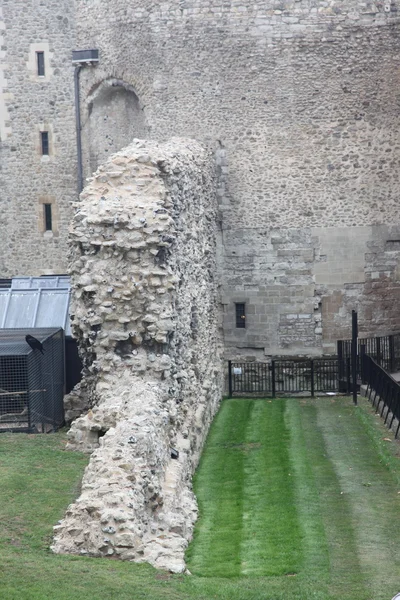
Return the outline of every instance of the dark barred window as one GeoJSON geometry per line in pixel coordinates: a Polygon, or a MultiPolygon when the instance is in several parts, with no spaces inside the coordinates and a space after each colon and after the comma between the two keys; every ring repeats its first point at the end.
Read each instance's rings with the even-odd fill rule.
{"type": "Polygon", "coordinates": [[[42,51],[38,51],[40,52],[36,52],[37,62],[37,75],[40,76],[45,76],[45,71],[44,52],[42,51]]]}
{"type": "Polygon", "coordinates": [[[50,204],[44,204],[44,217],[45,231],[52,231],[52,205],[50,204]]]}
{"type": "Polygon", "coordinates": [[[49,155],[49,135],[47,131],[43,131],[42,133],[41,131],[41,145],[42,155],[49,155]]]}
{"type": "Polygon", "coordinates": [[[245,318],[246,320],[245,313],[245,304],[243,303],[237,303],[235,304],[236,310],[236,328],[245,328],[245,318]]]}

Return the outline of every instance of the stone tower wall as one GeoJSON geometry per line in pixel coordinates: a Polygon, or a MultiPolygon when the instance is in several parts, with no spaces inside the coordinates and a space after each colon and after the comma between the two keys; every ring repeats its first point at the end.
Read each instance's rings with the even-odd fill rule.
{"type": "Polygon", "coordinates": [[[67,263],[66,257],[68,224],[72,215],[71,202],[76,200],[76,153],[74,107],[73,71],[71,63],[71,52],[74,41],[75,14],[73,0],[50,0],[45,2],[20,0],[4,0],[0,9],[0,170],[0,277],[11,277],[15,275],[34,275],[65,272],[67,263]],[[44,211],[43,204],[51,204],[53,231],[45,231],[44,211]],[[42,157],[40,137],[41,130],[49,133],[49,155],[42,157]],[[44,51],[45,76],[37,76],[36,51],[44,51]]]}
{"type": "Polygon", "coordinates": [[[214,159],[195,142],[174,139],[165,144],[138,141],[112,157],[96,174],[82,194],[71,232],[71,269],[74,291],[73,319],[75,333],[85,351],[86,377],[84,384],[92,405],[91,410],[71,424],[69,447],[93,453],[83,479],[81,497],[68,509],[65,519],[55,529],[54,551],[144,561],[179,572],[184,569],[184,554],[197,514],[196,502],[191,489],[191,477],[197,464],[204,440],[223,393],[221,328],[216,277],[216,201],[214,159]]]}
{"type": "Polygon", "coordinates": [[[161,140],[173,135],[191,136],[214,148],[219,168],[219,190],[221,233],[219,238],[220,278],[225,315],[225,337],[228,356],[242,353],[259,357],[263,355],[332,352],[336,338],[349,333],[351,307],[359,310],[362,331],[367,334],[388,332],[398,326],[392,308],[399,298],[397,238],[400,147],[398,105],[399,73],[398,1],[386,2],[288,0],[260,2],[188,0],[157,3],[149,1],[77,1],[79,45],[100,48],[100,66],[84,72],[84,95],[89,97],[101,82],[117,78],[136,91],[148,135],[161,140]],[[235,302],[246,302],[246,330],[235,328],[235,302]]]}

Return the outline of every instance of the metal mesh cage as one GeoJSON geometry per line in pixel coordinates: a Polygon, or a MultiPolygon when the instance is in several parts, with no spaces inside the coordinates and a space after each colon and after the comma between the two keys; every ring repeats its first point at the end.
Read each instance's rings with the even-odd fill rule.
{"type": "Polygon", "coordinates": [[[56,430],[64,424],[63,398],[64,392],[64,333],[61,328],[53,329],[6,329],[0,330],[0,432],[7,431],[48,432],[56,430]],[[27,335],[32,336],[31,345],[25,340],[27,335]]]}

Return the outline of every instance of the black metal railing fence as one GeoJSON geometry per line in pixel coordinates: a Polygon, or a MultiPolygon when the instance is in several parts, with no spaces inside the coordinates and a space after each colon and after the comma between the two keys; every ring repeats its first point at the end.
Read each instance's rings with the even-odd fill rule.
{"type": "MultiPolygon", "coordinates": [[[[357,352],[358,356],[366,354],[372,357],[378,365],[382,366],[387,372],[394,372],[400,369],[400,334],[392,334],[392,335],[364,338],[358,338],[357,343],[357,352]]],[[[339,360],[344,361],[351,358],[351,348],[352,340],[339,340],[337,343],[337,355],[339,360]]],[[[360,368],[361,364],[359,362],[358,369],[360,375],[360,368]]]]}
{"type": "Polygon", "coordinates": [[[369,399],[376,410],[384,419],[385,425],[386,423],[391,430],[396,420],[395,435],[397,439],[400,428],[400,384],[387,373],[382,366],[379,365],[375,359],[367,354],[361,356],[361,362],[362,380],[367,386],[366,394],[369,399]]]}
{"type": "Polygon", "coordinates": [[[313,396],[317,393],[339,391],[339,377],[340,369],[337,357],[331,358],[299,359],[279,359],[273,360],[269,363],[255,362],[235,362],[229,361],[228,365],[229,377],[229,396],[231,397],[237,394],[266,395],[274,396],[289,394],[305,394],[313,396]]]}
{"type": "MultiPolygon", "coordinates": [[[[389,428],[395,427],[395,436],[398,437],[400,429],[400,384],[389,374],[400,370],[400,333],[372,338],[357,338],[357,353],[354,346],[354,361],[352,361],[352,340],[341,340],[337,342],[338,355],[334,357],[307,359],[275,359],[268,363],[258,362],[228,362],[229,396],[240,395],[261,396],[308,395],[313,397],[318,393],[340,392],[345,393],[353,392],[355,405],[357,404],[356,395],[361,383],[367,384],[366,394],[389,428]]],[[[356,330],[354,340],[358,337],[356,330]]]]}

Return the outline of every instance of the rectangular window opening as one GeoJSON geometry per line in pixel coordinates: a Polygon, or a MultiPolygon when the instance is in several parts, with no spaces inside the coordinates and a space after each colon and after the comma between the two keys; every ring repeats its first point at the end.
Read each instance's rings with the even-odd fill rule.
{"type": "Polygon", "coordinates": [[[49,135],[47,131],[43,131],[40,135],[41,135],[41,147],[42,155],[49,155],[49,135]]]}
{"type": "Polygon", "coordinates": [[[38,76],[45,76],[45,71],[44,52],[42,51],[38,51],[40,52],[36,52],[37,62],[37,72],[38,76]]]}
{"type": "Polygon", "coordinates": [[[44,213],[45,231],[52,231],[52,205],[50,204],[44,204],[44,213]]]}
{"type": "Polygon", "coordinates": [[[246,323],[245,318],[246,320],[245,311],[245,304],[243,303],[237,303],[235,304],[236,312],[236,328],[244,328],[246,327],[246,323]]]}

